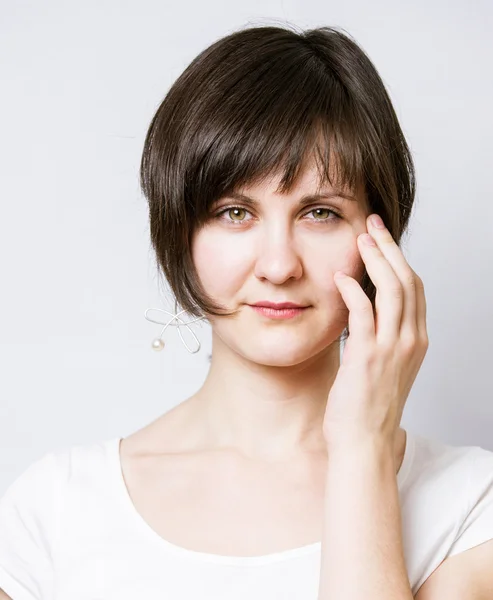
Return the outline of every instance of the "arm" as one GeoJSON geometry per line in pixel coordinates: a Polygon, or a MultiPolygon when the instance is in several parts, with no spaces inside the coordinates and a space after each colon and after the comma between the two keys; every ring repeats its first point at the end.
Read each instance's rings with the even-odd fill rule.
{"type": "Polygon", "coordinates": [[[0,600],[12,600],[12,598],[7,595],[4,591],[0,589],[0,600]]]}
{"type": "Polygon", "coordinates": [[[319,594],[319,600],[412,600],[412,591],[407,575],[402,542],[401,519],[393,441],[397,434],[407,398],[427,351],[426,304],[423,282],[410,266],[380,216],[372,213],[367,220],[368,233],[357,237],[358,247],[369,276],[377,290],[374,306],[357,280],[341,272],[334,273],[334,281],[349,311],[348,322],[349,334],[335,379],[330,388],[323,425],[323,432],[328,445],[328,456],[319,594]]]}
{"type": "Polygon", "coordinates": [[[396,471],[392,445],[374,438],[340,446],[330,451],[327,470],[319,595],[318,600],[393,600],[409,600],[413,598],[404,560],[401,529],[401,519],[396,471]]]}
{"type": "Polygon", "coordinates": [[[448,600],[493,600],[493,540],[490,540],[468,550],[448,558],[431,574],[420,588],[414,600],[440,600],[444,597],[448,600]]]}

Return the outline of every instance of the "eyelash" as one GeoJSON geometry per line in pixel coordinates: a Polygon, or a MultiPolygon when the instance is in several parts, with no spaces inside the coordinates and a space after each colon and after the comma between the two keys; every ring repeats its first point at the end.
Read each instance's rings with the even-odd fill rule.
{"type": "MultiPolygon", "coordinates": [[[[309,214],[317,210],[325,210],[334,215],[333,218],[321,219],[309,219],[317,223],[325,224],[342,219],[341,215],[335,211],[326,207],[320,206],[311,209],[305,214],[309,214]]],[[[223,220],[222,215],[230,210],[234,209],[238,209],[243,210],[248,213],[251,211],[241,206],[236,205],[232,205],[224,208],[215,214],[214,218],[219,220],[223,220]]],[[[240,225],[248,221],[238,221],[226,220],[226,222],[233,224],[233,226],[240,225]]]]}

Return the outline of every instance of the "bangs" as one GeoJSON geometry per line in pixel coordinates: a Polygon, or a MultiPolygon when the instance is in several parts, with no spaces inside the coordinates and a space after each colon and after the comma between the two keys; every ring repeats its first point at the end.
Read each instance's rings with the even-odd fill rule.
{"type": "Polygon", "coordinates": [[[206,217],[212,202],[246,185],[256,184],[274,175],[281,174],[277,193],[284,194],[290,192],[298,177],[310,161],[314,160],[318,173],[318,187],[323,188],[328,184],[333,188],[353,191],[364,179],[363,159],[365,143],[363,131],[350,100],[339,82],[320,71],[311,59],[311,68],[306,64],[284,66],[280,64],[277,70],[261,71],[252,87],[250,75],[245,82],[241,80],[225,94],[218,98],[217,106],[207,106],[211,113],[200,116],[202,125],[191,145],[186,163],[189,169],[185,175],[186,184],[199,226],[206,217]]]}

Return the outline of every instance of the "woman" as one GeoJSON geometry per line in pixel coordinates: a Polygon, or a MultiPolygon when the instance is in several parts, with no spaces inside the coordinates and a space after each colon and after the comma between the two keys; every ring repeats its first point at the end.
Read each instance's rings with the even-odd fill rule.
{"type": "Polygon", "coordinates": [[[405,431],[400,425],[404,405],[428,348],[423,282],[406,262],[398,244],[407,227],[416,191],[412,158],[385,87],[368,57],[348,35],[328,27],[301,32],[277,27],[254,27],[230,34],[203,51],[175,82],[151,121],[140,166],[142,187],[149,203],[151,238],[160,267],[183,311],[211,323],[213,344],[210,371],[198,392],[129,437],[53,451],[32,464],[10,487],[0,503],[0,588],[14,600],[61,599],[281,599],[468,600],[483,598],[493,584],[490,563],[493,558],[493,453],[479,447],[453,447],[405,431]],[[265,304],[290,302],[296,308],[265,308],[265,304]]]}

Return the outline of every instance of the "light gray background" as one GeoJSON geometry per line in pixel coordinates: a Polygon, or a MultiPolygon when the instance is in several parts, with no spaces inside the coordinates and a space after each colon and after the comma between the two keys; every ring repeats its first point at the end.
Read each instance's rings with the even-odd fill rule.
{"type": "Polygon", "coordinates": [[[146,203],[138,188],[138,169],[144,137],[151,118],[170,85],[194,57],[214,40],[243,26],[289,22],[301,28],[329,25],[344,27],[363,46],[384,79],[414,155],[418,179],[418,192],[410,229],[402,247],[407,259],[426,284],[430,348],[407,402],[402,425],[414,432],[458,445],[479,445],[493,451],[492,359],[493,355],[493,210],[491,173],[493,153],[492,4],[487,0],[397,2],[389,0],[329,2],[325,0],[253,0],[237,5],[219,1],[174,3],[153,0],[61,2],[57,1],[4,2],[0,3],[1,67],[0,122],[1,206],[0,233],[1,280],[0,345],[0,493],[27,465],[49,450],[130,434],[193,393],[202,384],[208,369],[211,329],[205,322],[194,328],[203,343],[200,353],[192,355],[182,346],[176,328],[168,329],[163,353],[152,352],[151,343],[161,328],[144,320],[144,310],[151,306],[171,308],[170,298],[164,300],[149,242],[146,203]]]}

